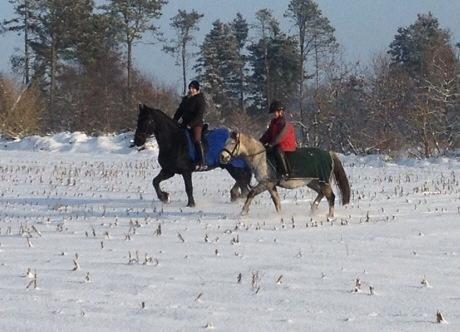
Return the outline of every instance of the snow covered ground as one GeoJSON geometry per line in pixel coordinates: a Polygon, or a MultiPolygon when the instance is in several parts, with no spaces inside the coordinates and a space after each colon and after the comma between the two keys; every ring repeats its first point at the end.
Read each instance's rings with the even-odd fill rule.
{"type": "Polygon", "coordinates": [[[238,216],[243,202],[229,203],[229,190],[234,180],[224,171],[219,170],[193,175],[197,208],[187,208],[182,178],[177,176],[162,184],[171,195],[172,202],[165,206],[157,200],[150,181],[158,172],[155,144],[140,153],[127,148],[130,134],[93,138],[80,133],[63,134],[47,137],[33,137],[18,141],[0,141],[0,331],[117,331],[138,330],[161,331],[194,331],[208,329],[223,331],[401,331],[460,330],[460,160],[443,158],[425,161],[403,160],[391,162],[379,157],[341,156],[352,187],[352,203],[345,207],[336,202],[336,221],[326,221],[327,203],[323,201],[317,214],[311,215],[308,206],[316,194],[308,188],[288,191],[281,189],[283,214],[277,215],[267,192],[256,198],[247,217],[238,216]],[[436,313],[439,309],[448,324],[436,324],[436,313]]]}

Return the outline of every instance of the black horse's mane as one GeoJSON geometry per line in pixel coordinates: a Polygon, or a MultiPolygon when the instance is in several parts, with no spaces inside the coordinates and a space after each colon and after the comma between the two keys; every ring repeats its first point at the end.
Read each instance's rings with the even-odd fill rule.
{"type": "Polygon", "coordinates": [[[144,104],[143,106],[145,111],[152,112],[157,116],[163,119],[164,120],[164,124],[162,123],[163,126],[165,124],[171,127],[171,129],[175,129],[175,130],[179,129],[179,127],[177,123],[168,115],[162,111],[158,109],[154,108],[152,108],[144,104]]]}

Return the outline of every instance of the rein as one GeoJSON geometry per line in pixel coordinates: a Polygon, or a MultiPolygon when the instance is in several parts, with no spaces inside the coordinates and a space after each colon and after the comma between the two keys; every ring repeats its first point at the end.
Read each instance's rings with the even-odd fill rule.
{"type": "Polygon", "coordinates": [[[266,149],[264,149],[260,151],[252,154],[247,155],[247,157],[250,157],[258,155],[263,153],[266,152],[266,149]]]}
{"type": "MultiPolygon", "coordinates": [[[[239,136],[237,136],[236,143],[232,151],[227,150],[229,149],[223,148],[225,149],[221,150],[226,152],[231,156],[229,157],[234,158],[235,155],[239,150],[241,142],[240,141],[239,136]]],[[[258,152],[251,154],[246,155],[246,157],[252,157],[263,153],[267,151],[266,150],[264,147],[264,149],[258,152]]]]}

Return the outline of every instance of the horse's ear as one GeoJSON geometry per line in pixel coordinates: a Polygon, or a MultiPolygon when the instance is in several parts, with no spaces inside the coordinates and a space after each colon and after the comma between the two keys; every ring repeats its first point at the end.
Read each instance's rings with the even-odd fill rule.
{"type": "Polygon", "coordinates": [[[140,103],[138,105],[139,111],[142,111],[143,110],[145,105],[140,103]]]}
{"type": "Polygon", "coordinates": [[[230,135],[231,138],[235,140],[239,139],[238,138],[238,133],[236,131],[232,131],[230,135]]]}

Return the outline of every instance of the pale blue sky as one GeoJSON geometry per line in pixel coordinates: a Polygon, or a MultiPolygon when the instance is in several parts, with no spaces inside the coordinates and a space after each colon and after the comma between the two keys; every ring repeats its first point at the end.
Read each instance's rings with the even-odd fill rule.
{"type": "MultiPolygon", "coordinates": [[[[328,17],[332,24],[336,29],[336,37],[344,49],[346,60],[368,63],[373,55],[386,49],[396,33],[398,27],[411,25],[416,19],[418,13],[426,13],[430,11],[439,19],[441,26],[450,30],[455,43],[460,41],[460,0],[316,0],[324,15],[328,17]]],[[[254,14],[258,9],[269,8],[280,21],[285,31],[291,30],[291,24],[283,15],[290,0],[263,1],[259,0],[170,0],[168,4],[164,9],[162,18],[158,22],[166,36],[172,36],[169,27],[169,19],[176,14],[178,9],[195,9],[205,15],[200,24],[201,31],[197,33],[197,39],[199,43],[210,29],[212,22],[218,19],[225,21],[233,20],[237,12],[241,12],[250,24],[254,19],[254,14]]],[[[145,73],[165,83],[180,86],[181,82],[180,69],[174,65],[174,58],[161,52],[161,46],[145,45],[138,45],[135,50],[135,61],[138,67],[145,73]]],[[[15,47],[21,47],[20,37],[13,34],[0,37],[0,71],[9,72],[9,58],[13,52],[15,47]]],[[[12,8],[7,0],[0,0],[0,19],[9,18],[12,14],[12,8]]]]}

